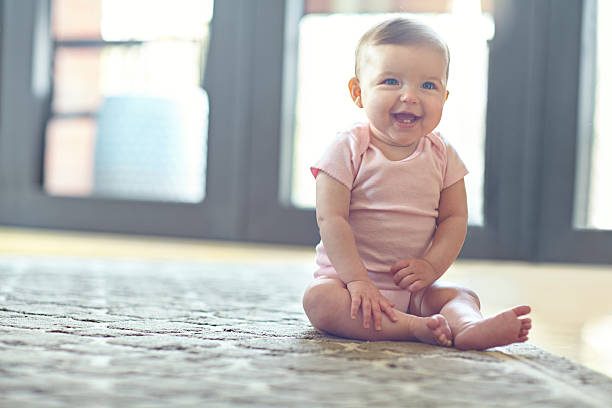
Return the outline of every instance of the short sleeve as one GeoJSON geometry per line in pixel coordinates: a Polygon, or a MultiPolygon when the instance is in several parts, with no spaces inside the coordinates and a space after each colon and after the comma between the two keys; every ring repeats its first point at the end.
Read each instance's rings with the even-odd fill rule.
{"type": "MultiPolygon", "coordinates": [[[[351,190],[358,170],[361,163],[361,157],[364,150],[364,142],[358,133],[356,134],[353,130],[348,132],[344,132],[337,134],[322,156],[311,168],[312,175],[316,178],[319,172],[322,171],[344,185],[351,190]]],[[[367,141],[365,141],[365,146],[367,146],[367,141]]]]}
{"type": "Polygon", "coordinates": [[[468,174],[467,168],[455,149],[446,139],[443,139],[445,145],[447,162],[445,174],[443,184],[443,189],[447,188],[460,180],[468,174]]]}

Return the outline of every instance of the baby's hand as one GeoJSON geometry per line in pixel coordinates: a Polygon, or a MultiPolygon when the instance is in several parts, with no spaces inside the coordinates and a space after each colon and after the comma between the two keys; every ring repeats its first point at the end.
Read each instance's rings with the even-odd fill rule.
{"type": "Polygon", "coordinates": [[[348,282],[347,287],[351,297],[351,318],[356,320],[359,309],[361,306],[363,318],[363,328],[370,328],[370,323],[373,315],[374,326],[376,330],[382,330],[382,311],[394,322],[398,320],[395,314],[392,303],[382,295],[373,283],[363,280],[348,282]]]}
{"type": "Polygon", "coordinates": [[[418,258],[420,259],[403,259],[397,262],[392,266],[390,271],[393,275],[394,282],[403,289],[407,289],[413,293],[429,286],[440,277],[433,267],[428,261],[418,258]]]}

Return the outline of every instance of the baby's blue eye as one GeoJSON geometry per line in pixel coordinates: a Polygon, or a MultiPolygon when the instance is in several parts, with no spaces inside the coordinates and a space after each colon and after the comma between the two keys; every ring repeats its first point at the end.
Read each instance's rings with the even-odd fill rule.
{"type": "Polygon", "coordinates": [[[432,90],[436,88],[435,84],[432,82],[428,82],[430,81],[423,83],[422,87],[425,89],[432,90]]]}
{"type": "Polygon", "coordinates": [[[399,83],[399,81],[393,78],[388,78],[382,81],[382,83],[386,85],[398,85],[399,83]]]}

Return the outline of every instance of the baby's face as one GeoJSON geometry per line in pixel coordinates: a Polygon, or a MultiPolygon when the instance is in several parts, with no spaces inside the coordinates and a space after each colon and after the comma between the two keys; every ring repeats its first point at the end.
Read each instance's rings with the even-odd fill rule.
{"type": "Polygon", "coordinates": [[[444,104],[447,98],[446,81],[447,62],[445,56],[437,49],[424,45],[384,45],[368,46],[362,53],[359,78],[353,82],[358,87],[352,90],[354,99],[356,91],[361,98],[355,102],[364,108],[371,125],[373,136],[381,142],[390,147],[416,148],[416,144],[421,137],[433,131],[440,121],[444,104]]]}

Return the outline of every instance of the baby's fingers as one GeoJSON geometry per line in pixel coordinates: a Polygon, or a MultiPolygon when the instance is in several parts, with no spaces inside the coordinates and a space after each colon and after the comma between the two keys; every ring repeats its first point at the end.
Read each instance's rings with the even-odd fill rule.
{"type": "Polygon", "coordinates": [[[390,271],[392,274],[396,273],[402,269],[407,267],[411,265],[412,260],[410,259],[404,259],[397,261],[392,267],[391,265],[390,271]]]}
{"type": "Polygon", "coordinates": [[[408,290],[411,292],[416,292],[426,287],[428,285],[422,280],[418,280],[408,286],[408,290]]]}
{"type": "Polygon", "coordinates": [[[372,312],[372,306],[370,300],[366,298],[367,299],[363,299],[361,307],[362,307],[363,321],[363,327],[367,329],[370,325],[371,316],[372,312]]]}
{"type": "Polygon", "coordinates": [[[412,273],[402,278],[399,283],[397,283],[400,287],[404,289],[408,288],[415,283],[418,279],[416,275],[412,273]]]}
{"type": "Polygon", "coordinates": [[[358,311],[361,305],[362,301],[360,296],[352,296],[351,303],[351,309],[350,311],[351,319],[356,319],[357,317],[358,311]]]}
{"type": "Polygon", "coordinates": [[[397,322],[398,318],[395,313],[395,309],[392,307],[395,305],[388,303],[381,303],[381,308],[384,313],[392,320],[390,321],[397,322]]]}
{"type": "Polygon", "coordinates": [[[375,330],[379,331],[382,330],[382,317],[381,308],[379,304],[375,302],[372,306],[372,311],[374,323],[375,330]]]}

